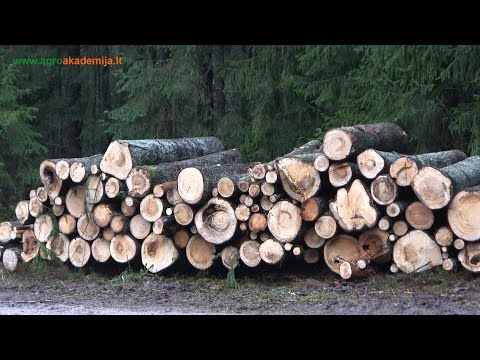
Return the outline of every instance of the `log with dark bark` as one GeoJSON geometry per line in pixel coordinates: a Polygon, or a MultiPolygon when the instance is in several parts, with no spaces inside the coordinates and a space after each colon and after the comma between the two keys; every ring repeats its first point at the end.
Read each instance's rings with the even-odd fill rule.
{"type": "Polygon", "coordinates": [[[141,248],[141,253],[142,263],[149,272],[156,273],[172,265],[179,258],[179,254],[173,242],[170,238],[163,235],[159,235],[151,233],[143,242],[141,248]]]}
{"type": "Polygon", "coordinates": [[[422,203],[419,201],[415,201],[408,206],[405,211],[405,217],[407,221],[414,229],[425,230],[429,229],[433,225],[434,221],[434,215],[432,211],[422,203]]]}
{"type": "Polygon", "coordinates": [[[362,230],[365,228],[371,228],[376,224],[378,216],[378,211],[371,203],[371,199],[362,182],[358,179],[355,179],[347,192],[347,190],[343,188],[339,189],[337,192],[335,201],[330,203],[330,210],[341,228],[346,231],[362,230]]]}
{"type": "Polygon", "coordinates": [[[177,181],[170,181],[168,182],[167,182],[155,185],[152,190],[154,196],[157,197],[162,198],[162,197],[166,196],[167,192],[173,189],[177,189],[177,181]]]}
{"type": "Polygon", "coordinates": [[[372,261],[379,264],[383,264],[390,263],[392,259],[392,250],[391,243],[389,240],[389,233],[380,229],[371,229],[361,233],[358,239],[358,241],[364,253],[363,255],[372,261]]]}
{"type": "Polygon", "coordinates": [[[480,185],[462,190],[454,197],[448,208],[448,221],[452,230],[455,234],[457,236],[467,241],[474,241],[480,239],[480,185]]]}
{"type": "Polygon", "coordinates": [[[308,199],[302,203],[300,208],[301,212],[300,214],[303,221],[314,221],[325,212],[328,210],[328,201],[323,197],[313,197],[308,199]]]}
{"type": "Polygon", "coordinates": [[[136,257],[140,250],[140,246],[138,242],[132,237],[128,235],[117,235],[110,241],[110,250],[111,256],[116,262],[121,263],[126,263],[130,261],[136,257]]]}
{"type": "Polygon", "coordinates": [[[404,130],[397,125],[392,123],[379,123],[377,124],[371,124],[350,126],[331,130],[326,133],[323,140],[323,153],[331,160],[343,160],[350,156],[357,155],[366,149],[373,148],[378,150],[403,152],[405,150],[407,141],[407,135],[404,130]]]}
{"type": "Polygon", "coordinates": [[[187,258],[190,264],[196,268],[200,270],[205,270],[212,266],[216,250],[215,245],[210,242],[208,242],[199,234],[195,234],[190,238],[186,247],[186,252],[187,258]]]}
{"type": "Polygon", "coordinates": [[[372,179],[376,178],[380,174],[389,173],[391,164],[398,159],[406,155],[393,152],[385,152],[373,149],[368,149],[360,153],[357,157],[357,163],[360,171],[362,175],[368,179],[372,179]]]}
{"type": "Polygon", "coordinates": [[[100,231],[100,227],[95,223],[93,216],[87,216],[87,214],[82,214],[84,215],[80,216],[77,222],[77,229],[79,236],[88,241],[92,241],[98,237],[100,231]]]}
{"type": "Polygon", "coordinates": [[[277,170],[280,177],[280,180],[284,190],[292,199],[302,202],[315,195],[320,190],[321,180],[319,174],[312,164],[294,157],[287,157],[279,160],[276,164],[277,170]]]}
{"type": "Polygon", "coordinates": [[[270,264],[276,264],[281,261],[284,256],[284,250],[282,245],[278,242],[272,239],[268,239],[260,245],[258,250],[261,258],[265,263],[270,264]]]}
{"type": "Polygon", "coordinates": [[[427,270],[434,266],[442,265],[443,261],[440,248],[432,238],[426,233],[421,230],[413,230],[395,242],[393,253],[393,258],[395,263],[401,271],[406,273],[419,272],[427,270]]]}
{"type": "Polygon", "coordinates": [[[394,180],[388,175],[379,175],[371,184],[370,189],[372,197],[375,202],[380,205],[387,205],[393,202],[397,198],[398,194],[398,187],[394,180]]]}
{"type": "Polygon", "coordinates": [[[327,265],[331,270],[346,279],[353,278],[351,279],[362,277],[362,273],[364,270],[358,268],[357,261],[363,256],[363,251],[357,239],[351,236],[342,234],[328,240],[324,246],[324,258],[327,265]],[[343,264],[349,264],[347,265],[341,265],[343,264]]]}
{"type": "Polygon", "coordinates": [[[211,198],[203,207],[198,210],[195,216],[195,223],[198,233],[207,241],[213,244],[221,244],[231,239],[235,232],[237,225],[237,220],[234,209],[230,203],[224,199],[220,198],[211,198]]]}
{"type": "Polygon", "coordinates": [[[178,161],[193,158],[210,154],[224,150],[224,146],[218,138],[212,137],[201,137],[197,138],[163,139],[129,140],[118,140],[110,143],[100,164],[100,169],[104,172],[125,181],[127,176],[134,166],[139,166],[147,164],[155,164],[178,161]]]}
{"type": "Polygon", "coordinates": [[[33,222],[34,220],[33,216],[30,215],[29,208],[29,201],[25,200],[18,202],[15,209],[15,215],[18,221],[23,224],[29,224],[33,222]]]}
{"type": "Polygon", "coordinates": [[[328,171],[329,180],[331,185],[335,187],[341,187],[349,183],[354,178],[358,177],[359,172],[358,167],[355,163],[351,162],[336,162],[330,164],[328,171]]]}
{"type": "MultiPolygon", "coordinates": [[[[80,183],[86,180],[90,175],[97,175],[92,173],[92,166],[99,168],[98,167],[103,157],[103,154],[98,154],[90,157],[80,158],[82,159],[77,159],[70,164],[69,169],[69,175],[71,179],[74,183],[80,183]]],[[[58,168],[58,162],[57,165],[58,168]]]]}
{"type": "Polygon", "coordinates": [[[72,164],[77,163],[76,168],[83,167],[83,168],[88,167],[88,172],[91,173],[90,169],[93,164],[99,165],[102,158],[104,154],[99,154],[91,156],[80,158],[70,158],[50,160],[55,163],[55,172],[59,179],[66,180],[70,177],[71,173],[71,168],[72,164]]]}
{"type": "Polygon", "coordinates": [[[271,234],[279,241],[283,243],[292,241],[298,234],[301,228],[302,220],[300,213],[300,208],[287,201],[281,201],[274,204],[274,205],[268,214],[268,228],[271,234]]]}
{"type": "Polygon", "coordinates": [[[466,159],[466,154],[459,150],[449,150],[440,152],[415,155],[411,155],[403,156],[393,162],[390,166],[390,174],[392,178],[394,178],[399,186],[410,186],[414,178],[422,167],[431,166],[431,167],[442,168],[466,159]]]}
{"type": "Polygon", "coordinates": [[[81,268],[85,266],[89,260],[91,256],[91,250],[90,245],[87,241],[80,237],[76,237],[70,242],[69,247],[68,256],[70,261],[73,266],[81,268]]]}
{"type": "Polygon", "coordinates": [[[328,213],[319,217],[317,220],[315,224],[315,231],[320,238],[329,239],[331,238],[336,234],[337,230],[337,223],[331,213],[328,213]]]}
{"type": "Polygon", "coordinates": [[[101,237],[99,237],[92,242],[91,248],[92,258],[93,256],[94,260],[100,263],[104,263],[108,261],[109,260],[111,256],[110,251],[110,241],[108,241],[101,237]]]}

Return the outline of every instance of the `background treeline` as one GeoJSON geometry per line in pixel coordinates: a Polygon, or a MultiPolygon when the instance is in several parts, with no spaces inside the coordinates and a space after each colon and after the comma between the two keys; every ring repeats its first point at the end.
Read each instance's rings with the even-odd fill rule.
{"type": "Polygon", "coordinates": [[[412,151],[422,152],[458,148],[472,154],[480,154],[480,46],[304,46],[300,45],[252,46],[248,45],[142,46],[105,45],[30,46],[0,46],[0,220],[12,218],[15,202],[29,196],[24,192],[38,183],[38,164],[43,158],[72,157],[103,152],[112,139],[154,138],[211,135],[219,137],[227,147],[238,147],[250,161],[267,161],[312,138],[319,137],[328,129],[347,124],[386,121],[394,121],[409,130],[412,151]],[[102,56],[124,56],[124,64],[116,67],[84,66],[52,66],[12,65],[12,58],[28,57],[102,56]]]}

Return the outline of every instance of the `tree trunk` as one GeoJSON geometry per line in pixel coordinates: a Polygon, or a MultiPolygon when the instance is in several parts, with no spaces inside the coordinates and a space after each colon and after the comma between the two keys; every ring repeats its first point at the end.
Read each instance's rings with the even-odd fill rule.
{"type": "Polygon", "coordinates": [[[391,243],[389,240],[389,233],[380,229],[372,229],[362,232],[359,237],[358,241],[364,253],[363,255],[372,261],[379,264],[386,264],[391,262],[392,258],[392,252],[391,243]]]}
{"type": "Polygon", "coordinates": [[[278,242],[272,239],[268,239],[260,245],[259,250],[259,254],[262,260],[268,264],[275,264],[279,263],[282,259],[284,255],[284,250],[282,245],[278,242]]]}
{"type": "Polygon", "coordinates": [[[327,265],[332,271],[340,275],[345,279],[361,277],[364,270],[358,268],[357,261],[362,258],[363,252],[361,247],[357,239],[351,236],[342,234],[328,240],[324,246],[324,258],[327,265]],[[349,265],[341,265],[346,263],[349,265]]]}
{"type": "Polygon", "coordinates": [[[453,242],[454,239],[452,230],[447,226],[442,226],[436,230],[434,237],[437,243],[441,246],[450,246],[454,243],[453,242]]]}
{"type": "MultiPolygon", "coordinates": [[[[70,242],[69,238],[65,235],[60,233],[55,237],[49,237],[46,244],[46,248],[54,253],[55,255],[60,261],[65,262],[69,259],[69,250],[70,242]]],[[[48,256],[47,259],[52,260],[51,256],[48,256]]]]}
{"type": "Polygon", "coordinates": [[[133,237],[139,240],[143,240],[147,237],[151,230],[151,223],[144,219],[142,215],[138,214],[131,218],[129,226],[130,226],[130,232],[133,237]]]}
{"type": "Polygon", "coordinates": [[[393,218],[398,216],[403,213],[410,203],[409,201],[405,200],[401,200],[388,204],[386,207],[386,211],[387,215],[393,218]]]}
{"type": "Polygon", "coordinates": [[[376,224],[378,216],[377,209],[371,205],[371,199],[364,186],[360,180],[356,179],[353,182],[348,191],[343,188],[339,189],[337,192],[335,201],[330,203],[330,210],[341,228],[346,231],[362,230],[366,227],[371,228],[376,224]]]}
{"type": "Polygon", "coordinates": [[[111,256],[116,262],[121,263],[125,263],[129,262],[134,259],[140,250],[140,246],[136,240],[128,235],[117,235],[110,241],[110,250],[111,256]]]}
{"type": "Polygon", "coordinates": [[[92,216],[94,221],[98,226],[102,228],[107,227],[110,223],[112,215],[113,209],[112,205],[108,204],[99,204],[93,209],[92,216]]]}
{"type": "Polygon", "coordinates": [[[347,184],[354,178],[358,177],[359,173],[358,167],[355,163],[351,162],[338,162],[330,164],[328,171],[329,180],[331,185],[338,188],[343,186],[347,184]]]}
{"type": "Polygon", "coordinates": [[[33,222],[33,218],[30,214],[29,209],[29,201],[25,200],[23,201],[19,201],[16,206],[15,210],[15,214],[18,221],[23,224],[29,224],[33,222]]]}
{"type": "Polygon", "coordinates": [[[95,239],[92,244],[91,247],[92,256],[96,261],[100,263],[104,263],[108,261],[109,260],[111,256],[110,251],[110,241],[108,241],[103,238],[99,237],[99,238],[95,239]]]}
{"type": "Polygon", "coordinates": [[[232,205],[226,200],[219,198],[211,198],[203,207],[199,209],[195,216],[195,224],[198,232],[205,240],[214,244],[221,244],[231,239],[236,231],[237,221],[232,205]]]}
{"type": "Polygon", "coordinates": [[[191,265],[200,270],[206,270],[212,266],[214,257],[216,252],[215,245],[211,243],[206,241],[200,234],[195,234],[190,238],[186,247],[186,252],[187,258],[191,265]]]}
{"type": "Polygon", "coordinates": [[[193,158],[210,154],[224,150],[224,146],[218,138],[212,137],[200,137],[196,138],[162,139],[128,140],[118,140],[110,143],[100,164],[100,169],[104,172],[114,176],[121,180],[125,180],[127,176],[134,166],[157,164],[164,162],[173,162],[193,158]]]}
{"type": "Polygon", "coordinates": [[[124,194],[125,196],[127,193],[127,187],[125,181],[122,181],[114,177],[110,177],[106,182],[104,186],[104,190],[107,197],[112,199],[117,198],[122,198],[124,194]]]}
{"type": "Polygon", "coordinates": [[[406,273],[419,272],[427,270],[434,266],[442,265],[443,261],[440,248],[430,236],[421,230],[413,230],[395,242],[393,253],[393,258],[395,263],[401,271],[406,273]]]}
{"type": "Polygon", "coordinates": [[[376,124],[357,125],[330,130],[325,135],[323,141],[323,153],[331,160],[342,160],[348,157],[356,155],[370,148],[385,151],[393,151],[402,152],[405,150],[407,142],[407,135],[404,130],[397,125],[392,123],[380,123],[376,124]]]}
{"type": "Polygon", "coordinates": [[[184,203],[180,203],[180,204],[175,205],[173,212],[174,217],[177,223],[183,226],[187,226],[188,225],[192,222],[194,218],[194,214],[192,208],[188,205],[184,203]]]}
{"type": "Polygon", "coordinates": [[[410,186],[413,180],[421,168],[427,166],[441,168],[454,164],[467,158],[466,154],[459,150],[449,150],[440,152],[430,153],[415,155],[405,155],[394,161],[390,166],[390,174],[392,178],[394,178],[399,186],[410,186]]]}
{"type": "Polygon", "coordinates": [[[303,221],[314,221],[325,212],[328,210],[328,202],[325,198],[321,197],[313,197],[308,199],[301,204],[300,210],[301,210],[300,214],[303,221]]]}
{"type": "Polygon", "coordinates": [[[51,216],[47,214],[43,214],[36,218],[34,225],[34,229],[35,237],[36,237],[38,241],[43,243],[47,241],[53,230],[53,225],[52,216],[51,216]]]}
{"type": "Polygon", "coordinates": [[[408,223],[415,229],[421,230],[425,230],[430,229],[434,222],[434,215],[432,211],[422,203],[419,201],[415,201],[410,204],[405,211],[405,217],[408,223]]]}
{"type": "Polygon", "coordinates": [[[328,213],[318,218],[314,226],[316,234],[322,238],[327,239],[329,239],[336,235],[337,229],[337,223],[333,216],[332,217],[330,213],[328,213]]]}
{"type": "Polygon", "coordinates": [[[372,179],[376,178],[380,174],[387,173],[390,171],[390,167],[393,162],[406,155],[393,152],[385,152],[373,149],[368,149],[360,153],[357,157],[357,163],[360,171],[362,175],[368,179],[372,179]]]}
{"type": "Polygon", "coordinates": [[[277,168],[283,188],[288,195],[293,199],[302,202],[315,195],[319,191],[321,183],[320,177],[317,170],[310,164],[297,158],[287,157],[288,158],[283,158],[276,163],[277,168]]]}
{"type": "Polygon", "coordinates": [[[178,251],[174,245],[173,241],[169,238],[163,235],[159,235],[151,233],[143,242],[141,248],[141,253],[142,263],[149,272],[156,273],[170,266],[178,259],[179,255],[178,251]]]}
{"type": "Polygon", "coordinates": [[[287,201],[281,201],[274,204],[274,205],[268,214],[268,228],[271,234],[279,241],[283,243],[292,241],[298,234],[302,223],[302,219],[300,215],[300,208],[287,201]]]}
{"type": "Polygon", "coordinates": [[[373,181],[372,181],[370,189],[372,197],[375,202],[380,205],[387,205],[393,202],[397,198],[398,194],[398,187],[394,180],[388,175],[380,175],[373,181]]]}
{"type": "Polygon", "coordinates": [[[83,238],[84,240],[91,241],[97,238],[99,234],[100,230],[99,226],[96,224],[93,217],[87,217],[87,214],[82,214],[84,215],[80,216],[77,222],[77,229],[79,236],[83,238]]]}
{"type": "Polygon", "coordinates": [[[70,178],[75,182],[78,183],[82,181],[88,177],[91,173],[91,166],[95,164],[98,166],[104,154],[98,154],[88,157],[79,158],[59,159],[55,160],[55,171],[58,178],[62,180],[66,180],[70,178]]]}
{"type": "Polygon", "coordinates": [[[314,166],[319,172],[323,172],[327,171],[330,165],[330,160],[322,153],[320,153],[316,158],[314,162],[314,166]]]}
{"type": "MultiPolygon", "coordinates": [[[[306,143],[296,148],[295,148],[290,152],[280,157],[280,158],[285,157],[289,157],[303,154],[308,153],[315,153],[319,154],[321,150],[321,142],[318,140],[311,140],[306,143]]],[[[279,159],[278,157],[277,160],[279,159]]]]}
{"type": "Polygon", "coordinates": [[[143,198],[140,204],[140,213],[144,219],[150,222],[154,222],[162,216],[164,209],[164,205],[166,208],[166,202],[164,203],[161,199],[156,197],[152,193],[143,198]]]}
{"type": "Polygon", "coordinates": [[[239,250],[240,258],[245,265],[251,268],[259,265],[262,259],[261,260],[259,249],[261,244],[252,240],[247,240],[242,243],[239,250]]]}
{"type": "Polygon", "coordinates": [[[480,239],[480,184],[479,186],[471,187],[459,192],[453,199],[448,208],[448,221],[452,230],[455,234],[457,236],[467,241],[474,241],[480,239]]]}
{"type": "Polygon", "coordinates": [[[324,245],[326,239],[321,237],[316,233],[315,228],[311,227],[313,228],[310,228],[305,232],[304,239],[305,244],[310,248],[315,249],[317,249],[324,245]]]}
{"type": "Polygon", "coordinates": [[[70,242],[68,254],[69,254],[69,259],[73,266],[81,268],[86,265],[91,256],[91,249],[89,243],[80,237],[76,237],[70,242]]]}

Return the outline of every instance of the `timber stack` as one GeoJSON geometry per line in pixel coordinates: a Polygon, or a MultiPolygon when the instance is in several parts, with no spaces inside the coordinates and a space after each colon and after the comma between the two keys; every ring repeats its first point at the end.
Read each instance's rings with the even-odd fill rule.
{"type": "Polygon", "coordinates": [[[15,220],[0,223],[0,251],[5,269],[14,271],[20,261],[29,262],[39,257],[46,260],[58,259],[77,267],[98,263],[140,263],[152,273],[171,268],[193,267],[202,271],[214,266],[251,268],[302,261],[308,264],[323,264],[345,279],[363,278],[376,271],[421,272],[440,265],[449,272],[459,264],[469,271],[480,273],[480,156],[469,157],[458,149],[424,154],[407,154],[407,133],[392,122],[336,128],[327,132],[321,141],[313,140],[267,163],[247,163],[237,149],[226,150],[220,139],[213,137],[112,141],[104,153],[82,158],[47,159],[40,164],[39,173],[42,184],[16,205],[15,220]]]}

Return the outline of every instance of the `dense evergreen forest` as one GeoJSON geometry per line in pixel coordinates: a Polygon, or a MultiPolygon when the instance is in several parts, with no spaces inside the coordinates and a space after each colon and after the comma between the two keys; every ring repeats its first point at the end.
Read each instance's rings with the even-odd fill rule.
{"type": "Polygon", "coordinates": [[[317,46],[287,45],[265,46],[236,45],[152,46],[93,45],[45,46],[0,46],[0,220],[12,218],[15,202],[28,196],[25,190],[39,184],[38,167],[41,159],[88,155],[104,151],[112,139],[154,138],[211,135],[218,136],[228,148],[237,147],[252,161],[268,160],[314,137],[321,137],[326,130],[340,125],[371,122],[392,121],[404,127],[410,135],[411,150],[419,152],[458,148],[472,154],[480,154],[480,46],[317,46]],[[25,65],[13,64],[14,58],[61,58],[67,56],[124,56],[122,65],[106,67],[101,66],[25,65]]]}

